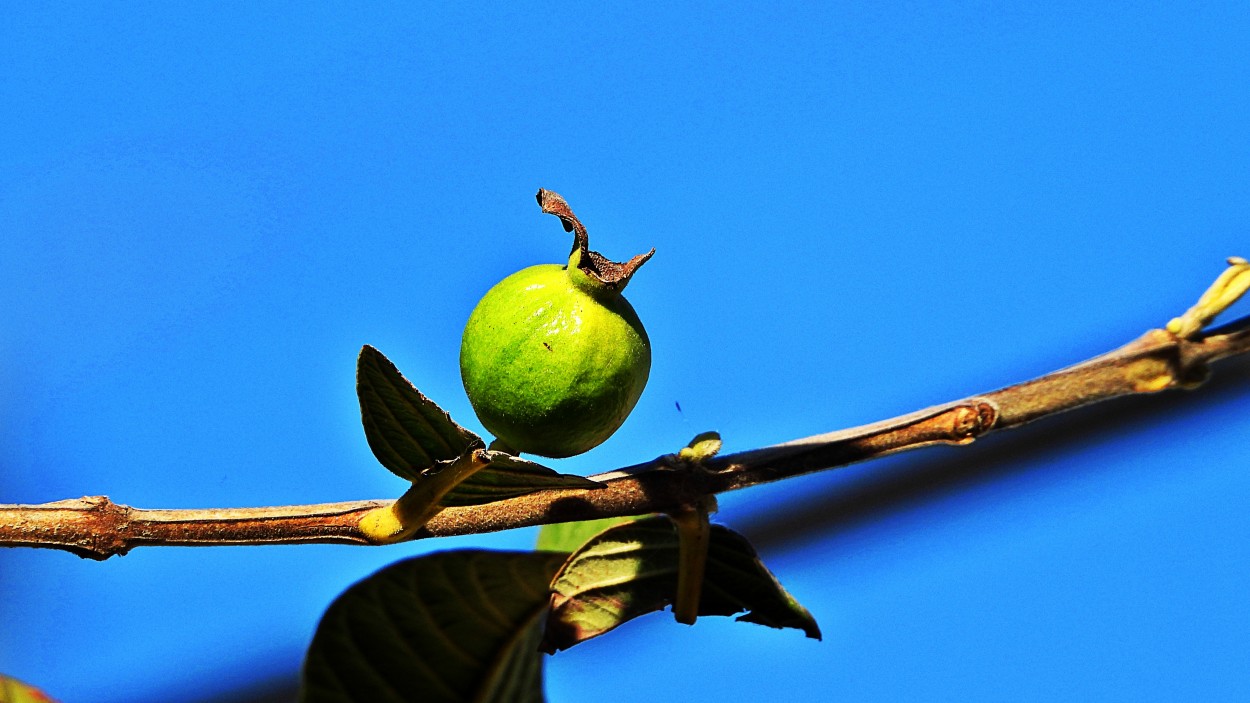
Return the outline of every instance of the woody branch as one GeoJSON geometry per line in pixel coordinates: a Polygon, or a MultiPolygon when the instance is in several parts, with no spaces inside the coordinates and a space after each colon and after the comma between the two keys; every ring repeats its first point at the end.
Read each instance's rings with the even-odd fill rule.
{"type": "MultiPolygon", "coordinates": [[[[442,509],[412,539],[483,533],[542,524],[672,511],[703,496],[740,489],[935,444],[963,445],[991,431],[1006,429],[1092,403],[1130,395],[1196,387],[1206,379],[1209,365],[1221,359],[1250,353],[1250,320],[1250,316],[1207,334],[1176,324],[1150,331],[1118,349],[1036,379],[884,421],[753,450],[712,458],[696,465],[673,460],[672,455],[591,477],[607,484],[604,489],[546,491],[474,507],[442,509]]],[[[0,546],[56,548],[97,560],[124,553],[137,546],[207,546],[318,543],[372,544],[358,527],[363,514],[392,501],[371,500],[313,505],[226,509],[157,510],[132,508],[99,496],[35,505],[0,505],[0,546]]]]}

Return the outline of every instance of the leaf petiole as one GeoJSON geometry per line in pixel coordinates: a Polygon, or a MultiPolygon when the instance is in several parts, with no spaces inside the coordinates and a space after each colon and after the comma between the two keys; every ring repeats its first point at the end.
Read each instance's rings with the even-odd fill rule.
{"type": "Polygon", "coordinates": [[[678,560],[677,587],[673,608],[674,617],[678,623],[693,625],[697,620],[707,562],[710,539],[710,527],[709,514],[717,509],[715,497],[709,495],[695,504],[670,516],[675,524],[678,538],[678,560]]]}
{"type": "Polygon", "coordinates": [[[443,508],[442,501],[455,487],[491,463],[483,449],[476,448],[468,451],[455,460],[435,470],[428,470],[412,482],[411,487],[393,504],[371,510],[362,517],[359,524],[361,532],[373,542],[379,544],[389,544],[403,541],[409,538],[443,508]]]}

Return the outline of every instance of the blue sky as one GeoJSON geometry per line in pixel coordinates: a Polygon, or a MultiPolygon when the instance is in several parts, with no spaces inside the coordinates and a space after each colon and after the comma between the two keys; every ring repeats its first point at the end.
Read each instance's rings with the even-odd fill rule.
{"type": "MultiPolygon", "coordinates": [[[[588,226],[594,248],[616,259],[658,249],[627,292],[653,339],[653,377],[631,419],[607,444],[557,467],[589,474],[671,452],[702,430],[719,429],[731,452],[879,419],[1034,376],[1115,347],[1187,308],[1230,255],[1250,256],[1250,9],[1241,4],[889,3],[735,6],[707,3],[492,8],[438,4],[72,4],[7,7],[0,25],[0,502],[39,502],[99,493],[142,508],[302,503],[396,496],[404,486],[372,460],[359,427],[352,368],[360,345],[374,344],[456,419],[479,431],[457,376],[459,332],[479,295],[519,267],[564,260],[569,238],[532,200],[539,186],[562,192],[588,226]]],[[[684,628],[655,615],[549,660],[552,701],[641,699],[1036,700],[1244,699],[1250,696],[1250,572],[1245,566],[1249,365],[1233,363],[1203,392],[1115,405],[996,437],[968,449],[933,450],[723,497],[720,521],[759,539],[766,562],[820,620],[826,641],[724,621],[684,628]]],[[[33,549],[0,551],[0,670],[40,685],[64,701],[202,701],[293,676],[321,609],[347,585],[400,556],[463,545],[528,548],[533,531],[384,548],[142,549],[102,564],[33,549]]]]}

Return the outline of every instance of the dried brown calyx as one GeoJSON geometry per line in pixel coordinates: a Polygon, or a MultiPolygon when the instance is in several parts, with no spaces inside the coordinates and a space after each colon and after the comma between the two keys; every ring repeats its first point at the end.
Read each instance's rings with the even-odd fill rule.
{"type": "Polygon", "coordinates": [[[605,290],[616,292],[623,290],[637,270],[654,255],[655,249],[633,257],[628,262],[615,262],[597,252],[590,250],[587,230],[573,212],[564,198],[557,193],[540,188],[536,197],[541,209],[545,213],[557,216],[563,224],[565,231],[575,233],[573,247],[569,260],[569,266],[579,269],[605,290]]]}

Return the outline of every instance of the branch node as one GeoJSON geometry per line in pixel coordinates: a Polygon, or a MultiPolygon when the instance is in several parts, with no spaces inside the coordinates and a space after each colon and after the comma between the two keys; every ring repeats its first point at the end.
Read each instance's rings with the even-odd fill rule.
{"type": "Polygon", "coordinates": [[[968,444],[992,429],[997,420],[998,414],[997,407],[992,403],[983,399],[973,404],[963,405],[956,407],[953,414],[951,433],[953,440],[956,444],[968,444]]]}

